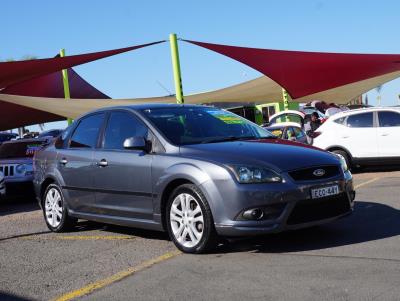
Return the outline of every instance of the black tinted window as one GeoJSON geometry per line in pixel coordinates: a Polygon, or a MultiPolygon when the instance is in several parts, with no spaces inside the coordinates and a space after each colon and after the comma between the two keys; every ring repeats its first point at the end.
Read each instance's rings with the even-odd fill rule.
{"type": "Polygon", "coordinates": [[[25,141],[21,140],[16,142],[10,143],[5,143],[0,146],[0,159],[16,158],[33,157],[35,152],[41,148],[44,143],[45,142],[40,140],[36,141],[25,141]]]}
{"type": "Polygon", "coordinates": [[[104,118],[104,114],[95,114],[97,115],[92,115],[82,119],[72,135],[70,142],[70,148],[93,148],[96,146],[98,134],[104,118]]]}
{"type": "Polygon", "coordinates": [[[373,127],[373,113],[371,112],[367,113],[363,113],[359,114],[351,115],[347,118],[347,126],[350,127],[356,128],[373,127]]]}
{"type": "Polygon", "coordinates": [[[131,114],[127,112],[113,112],[110,117],[107,126],[105,134],[104,147],[106,149],[123,149],[123,143],[127,138],[136,137],[142,137],[147,138],[148,131],[146,126],[141,123],[138,119],[131,114]]]}
{"type": "Polygon", "coordinates": [[[380,127],[389,127],[400,126],[400,114],[395,112],[388,111],[378,112],[379,119],[379,123],[380,127]]]}

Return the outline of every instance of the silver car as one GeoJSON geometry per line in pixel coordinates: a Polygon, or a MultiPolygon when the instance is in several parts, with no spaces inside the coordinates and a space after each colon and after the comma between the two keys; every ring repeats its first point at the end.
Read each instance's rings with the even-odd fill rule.
{"type": "Polygon", "coordinates": [[[57,232],[72,229],[78,218],[82,219],[168,232],[172,240],[181,251],[192,253],[204,252],[215,247],[220,236],[231,237],[255,235],[313,226],[333,221],[352,212],[355,193],[353,188],[352,177],[343,159],[328,152],[306,145],[277,138],[266,130],[232,113],[212,107],[187,105],[139,105],[135,106],[108,108],[89,113],[75,121],[53,144],[37,152],[34,159],[34,185],[39,202],[43,209],[44,218],[50,230],[57,232]]]}

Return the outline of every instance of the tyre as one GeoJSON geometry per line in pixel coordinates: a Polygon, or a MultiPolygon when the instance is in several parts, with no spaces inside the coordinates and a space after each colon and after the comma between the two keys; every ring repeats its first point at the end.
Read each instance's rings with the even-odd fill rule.
{"type": "Polygon", "coordinates": [[[76,225],[77,219],[69,216],[67,208],[65,202],[64,197],[60,188],[57,184],[51,184],[47,187],[43,196],[42,203],[44,218],[49,229],[54,232],[64,232],[72,229],[76,225]]]}
{"type": "Polygon", "coordinates": [[[350,158],[348,154],[347,153],[347,152],[340,150],[334,150],[331,152],[339,155],[340,155],[344,158],[349,169],[352,169],[352,163],[350,158]]]}
{"type": "Polygon", "coordinates": [[[178,249],[186,253],[203,253],[211,250],[215,248],[218,241],[218,237],[215,229],[211,211],[207,201],[202,192],[194,184],[184,184],[175,189],[168,200],[166,211],[167,228],[170,237],[178,249]]]}

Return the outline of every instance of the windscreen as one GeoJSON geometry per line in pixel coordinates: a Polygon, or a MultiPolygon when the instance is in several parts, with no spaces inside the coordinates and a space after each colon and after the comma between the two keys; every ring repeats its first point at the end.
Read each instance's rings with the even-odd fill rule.
{"type": "Polygon", "coordinates": [[[271,133],[241,117],[230,112],[215,108],[205,107],[185,107],[180,107],[147,109],[143,110],[144,115],[154,124],[169,141],[176,145],[185,145],[218,142],[232,140],[261,139],[274,137],[271,133]]]}
{"type": "Polygon", "coordinates": [[[42,147],[43,143],[42,141],[34,142],[30,141],[32,142],[21,142],[9,143],[5,143],[0,146],[0,159],[18,158],[29,157],[33,157],[35,152],[36,151],[42,147]]]}

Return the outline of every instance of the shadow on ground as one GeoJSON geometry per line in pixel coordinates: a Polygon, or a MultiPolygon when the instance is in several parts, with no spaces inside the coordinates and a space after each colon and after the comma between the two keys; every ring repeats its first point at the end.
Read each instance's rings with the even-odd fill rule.
{"type": "Polygon", "coordinates": [[[400,171],[400,165],[390,165],[386,166],[384,165],[380,165],[378,166],[372,166],[355,168],[350,171],[354,174],[370,173],[383,172],[387,172],[400,171]]]}
{"type": "Polygon", "coordinates": [[[11,294],[1,291],[0,292],[0,300],[5,301],[26,301],[31,300],[33,299],[28,299],[11,294]]]}
{"type": "Polygon", "coordinates": [[[26,197],[22,198],[16,197],[12,197],[14,198],[0,199],[0,216],[5,216],[11,214],[26,212],[30,212],[32,211],[39,210],[40,208],[35,198],[33,197],[26,197]]]}
{"type": "MultiPolygon", "coordinates": [[[[359,243],[383,239],[400,235],[400,211],[394,208],[383,204],[372,202],[355,202],[355,210],[353,214],[329,224],[306,229],[262,236],[251,238],[231,240],[220,245],[214,253],[224,253],[248,251],[276,253],[306,251],[322,249],[359,243]]],[[[80,222],[75,231],[82,232],[94,230],[136,236],[148,239],[165,240],[169,239],[166,233],[124,227],[107,225],[98,223],[85,221],[86,222],[80,222]]]]}

